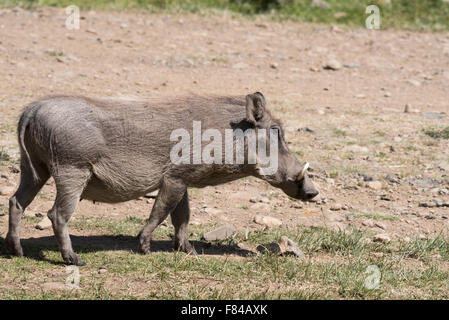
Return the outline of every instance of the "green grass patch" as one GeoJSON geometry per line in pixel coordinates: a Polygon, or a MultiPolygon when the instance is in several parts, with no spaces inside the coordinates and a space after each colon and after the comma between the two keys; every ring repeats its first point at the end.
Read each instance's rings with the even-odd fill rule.
{"type": "Polygon", "coordinates": [[[427,135],[433,138],[438,139],[449,139],[449,126],[444,128],[439,129],[435,128],[424,129],[423,132],[427,135]]]}
{"type": "Polygon", "coordinates": [[[283,20],[287,19],[304,22],[342,24],[354,27],[365,28],[365,21],[369,15],[364,12],[369,5],[377,5],[380,9],[382,29],[392,28],[399,29],[428,30],[440,31],[449,29],[449,3],[442,0],[397,0],[389,2],[381,0],[326,0],[330,7],[326,9],[311,6],[311,0],[244,0],[240,1],[234,0],[100,0],[96,1],[82,0],[0,0],[0,6],[4,7],[19,6],[26,8],[35,8],[43,6],[53,6],[66,7],[72,5],[77,5],[83,10],[99,9],[104,10],[113,10],[136,9],[152,12],[187,12],[200,13],[217,11],[228,11],[248,16],[263,14],[278,20],[283,20]]]}
{"type": "MultiPolygon", "coordinates": [[[[448,237],[441,235],[432,239],[416,239],[408,243],[393,241],[387,244],[366,242],[367,234],[359,230],[333,231],[322,228],[307,228],[299,227],[293,228],[280,227],[262,231],[250,231],[246,238],[244,232],[239,232],[234,239],[228,243],[244,241],[250,248],[262,243],[277,241],[284,235],[297,242],[306,255],[306,259],[270,254],[254,254],[240,257],[237,248],[233,251],[224,250],[220,253],[221,242],[211,243],[211,248],[198,256],[193,256],[171,251],[157,251],[147,255],[141,255],[132,250],[112,245],[100,245],[86,241],[83,247],[74,247],[88,266],[80,268],[80,290],[42,291],[42,285],[46,282],[57,282],[64,283],[67,276],[56,242],[48,241],[42,244],[30,239],[23,241],[25,256],[17,258],[0,257],[0,299],[314,299],[372,299],[399,298],[403,299],[420,298],[449,299],[448,277],[448,237]],[[366,286],[368,266],[377,266],[380,281],[378,289],[370,289],[366,286]],[[441,256],[440,263],[430,259],[435,253],[441,256]],[[107,274],[98,274],[99,267],[107,268],[107,274]]],[[[146,221],[137,217],[131,216],[122,219],[109,219],[105,217],[85,218],[71,222],[71,229],[91,230],[133,237],[146,221]]],[[[191,239],[199,239],[204,231],[212,229],[212,225],[190,226],[191,239]]],[[[171,228],[164,227],[162,232],[154,237],[168,239],[171,228]]],[[[0,248],[5,240],[0,237],[0,248]]],[[[113,241],[126,241],[119,237],[113,241]]]]}
{"type": "Polygon", "coordinates": [[[393,222],[395,221],[399,221],[399,218],[396,217],[391,215],[383,214],[372,212],[353,212],[350,214],[356,218],[366,218],[378,221],[389,221],[393,222]]]}

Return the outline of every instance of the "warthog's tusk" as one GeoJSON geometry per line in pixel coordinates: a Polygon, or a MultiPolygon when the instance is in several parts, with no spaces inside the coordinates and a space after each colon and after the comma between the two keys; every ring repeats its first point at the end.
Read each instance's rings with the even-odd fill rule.
{"type": "Polygon", "coordinates": [[[298,175],[297,180],[297,181],[301,181],[304,177],[306,172],[309,167],[309,163],[307,161],[303,168],[300,174],[298,175]]]}

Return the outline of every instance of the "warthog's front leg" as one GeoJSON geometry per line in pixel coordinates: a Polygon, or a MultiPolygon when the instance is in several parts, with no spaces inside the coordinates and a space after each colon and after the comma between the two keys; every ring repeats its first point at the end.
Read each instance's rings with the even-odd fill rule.
{"type": "Polygon", "coordinates": [[[189,221],[190,213],[188,195],[187,190],[182,199],[178,204],[175,210],[171,214],[171,219],[173,224],[175,228],[174,249],[188,253],[197,254],[194,248],[188,240],[187,233],[187,226],[189,221]]]}
{"type": "Polygon", "coordinates": [[[147,223],[139,234],[139,251],[147,255],[150,251],[150,245],[152,234],[156,227],[165,220],[170,213],[174,211],[182,199],[187,189],[184,183],[177,179],[164,177],[158,194],[147,223]]]}

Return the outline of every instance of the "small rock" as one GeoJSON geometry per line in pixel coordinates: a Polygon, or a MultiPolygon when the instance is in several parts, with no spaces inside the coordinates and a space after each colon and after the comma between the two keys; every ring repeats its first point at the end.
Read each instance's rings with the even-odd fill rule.
{"type": "Polygon", "coordinates": [[[371,220],[364,220],[363,222],[362,220],[362,225],[368,227],[372,227],[374,226],[374,222],[371,220]]]}
{"type": "Polygon", "coordinates": [[[382,233],[384,234],[378,234],[373,237],[373,242],[389,243],[391,240],[390,236],[388,234],[382,233]]]}
{"type": "Polygon", "coordinates": [[[343,151],[347,152],[356,153],[368,153],[369,151],[370,150],[366,147],[364,147],[357,145],[349,145],[344,148],[343,151]]]}
{"type": "Polygon", "coordinates": [[[438,180],[433,178],[423,177],[419,177],[417,178],[413,178],[409,179],[409,183],[414,186],[416,187],[423,188],[429,188],[438,186],[442,183],[438,180]]]}
{"type": "Polygon", "coordinates": [[[264,225],[269,228],[281,226],[282,225],[282,221],[276,218],[270,216],[256,215],[256,216],[253,221],[259,224],[264,225]]]}
{"type": "Polygon", "coordinates": [[[267,212],[271,210],[271,208],[269,204],[259,202],[250,206],[250,210],[256,212],[267,212]]]}
{"type": "Polygon", "coordinates": [[[329,9],[330,9],[330,6],[326,1],[322,0],[312,0],[311,4],[310,2],[310,7],[314,8],[329,9]]]}
{"type": "Polygon", "coordinates": [[[375,222],[374,225],[379,228],[385,230],[386,228],[386,227],[383,223],[379,222],[375,222]]]}
{"type": "Polygon", "coordinates": [[[411,79],[406,81],[408,82],[406,83],[408,83],[416,87],[417,87],[421,86],[421,82],[417,80],[411,79]]]}
{"type": "Polygon", "coordinates": [[[379,181],[368,181],[367,183],[366,181],[366,186],[371,189],[376,190],[381,190],[382,188],[382,183],[379,181]]]}
{"type": "Polygon", "coordinates": [[[204,211],[209,214],[212,215],[218,215],[222,214],[222,211],[220,209],[214,208],[205,208],[204,211]]]}
{"type": "Polygon", "coordinates": [[[293,208],[300,209],[304,207],[302,206],[304,206],[302,202],[296,202],[296,201],[292,203],[291,206],[293,208]]]}
{"type": "Polygon", "coordinates": [[[235,234],[236,230],[234,226],[230,224],[226,224],[218,228],[208,232],[203,235],[203,238],[207,241],[224,240],[230,238],[235,234]]]}
{"type": "Polygon", "coordinates": [[[404,111],[404,113],[410,113],[411,111],[411,105],[410,104],[406,104],[404,111]]]}
{"type": "Polygon", "coordinates": [[[427,119],[443,119],[445,116],[446,115],[442,113],[432,112],[424,112],[422,115],[427,119]]]}
{"type": "Polygon", "coordinates": [[[36,229],[43,230],[48,229],[52,227],[52,223],[50,219],[47,216],[35,226],[36,229]]]}
{"type": "Polygon", "coordinates": [[[15,189],[14,187],[10,186],[3,186],[1,187],[0,188],[0,195],[9,196],[10,196],[14,193],[15,189]]]}
{"type": "Polygon", "coordinates": [[[360,64],[356,63],[346,63],[348,64],[344,64],[344,66],[345,68],[354,69],[360,68],[360,64]]]}
{"type": "Polygon", "coordinates": [[[336,203],[330,207],[330,210],[334,211],[338,211],[342,209],[343,207],[343,205],[339,203],[336,203]]]}
{"type": "Polygon", "coordinates": [[[250,197],[249,202],[253,203],[257,203],[260,201],[256,198],[251,198],[250,197]]]}
{"type": "Polygon", "coordinates": [[[100,267],[98,271],[99,274],[104,274],[108,272],[106,271],[108,271],[106,267],[100,267]]]}
{"type": "Polygon", "coordinates": [[[336,71],[342,68],[342,66],[340,62],[335,59],[329,59],[323,66],[323,68],[327,70],[332,70],[336,71]]]}
{"type": "Polygon", "coordinates": [[[441,199],[437,198],[435,198],[431,200],[436,204],[437,207],[442,207],[444,203],[441,199]]]}
{"type": "Polygon", "coordinates": [[[435,204],[437,203],[431,202],[420,202],[418,206],[420,207],[431,208],[438,206],[435,204]]]}
{"type": "Polygon", "coordinates": [[[292,240],[285,236],[282,236],[281,239],[280,243],[281,253],[284,254],[288,254],[290,253],[295,255],[296,257],[301,258],[305,258],[305,254],[301,251],[296,243],[292,240]]]}

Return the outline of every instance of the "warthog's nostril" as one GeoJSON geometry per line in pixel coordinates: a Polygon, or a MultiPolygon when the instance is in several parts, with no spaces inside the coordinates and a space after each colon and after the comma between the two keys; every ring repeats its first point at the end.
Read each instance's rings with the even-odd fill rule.
{"type": "Polygon", "coordinates": [[[305,192],[307,199],[311,199],[318,195],[319,193],[319,191],[315,190],[309,190],[305,192]]]}

